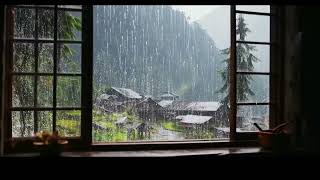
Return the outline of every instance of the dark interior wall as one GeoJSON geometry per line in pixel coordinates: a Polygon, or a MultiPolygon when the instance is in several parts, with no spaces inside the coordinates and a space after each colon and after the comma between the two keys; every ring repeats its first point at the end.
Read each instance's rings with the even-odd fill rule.
{"type": "Polygon", "coordinates": [[[320,88],[319,84],[320,80],[320,68],[319,64],[320,58],[320,43],[319,45],[320,39],[320,6],[300,6],[299,9],[300,18],[299,19],[299,28],[302,33],[301,49],[299,69],[301,73],[301,91],[300,93],[301,101],[302,121],[303,119],[302,129],[303,135],[301,140],[307,149],[310,150],[320,152],[320,112],[319,108],[320,96],[320,88]]]}
{"type": "Polygon", "coordinates": [[[3,134],[2,136],[3,130],[2,131],[3,126],[2,123],[3,125],[2,106],[2,99],[3,81],[4,83],[3,74],[3,62],[4,54],[3,56],[4,42],[4,20],[3,22],[4,16],[4,6],[2,5],[0,5],[0,80],[1,78],[0,85],[0,157],[3,153],[3,134]]]}
{"type": "Polygon", "coordinates": [[[283,61],[282,68],[283,83],[282,85],[283,91],[282,96],[283,102],[283,117],[285,122],[290,122],[288,126],[292,135],[292,144],[294,147],[301,146],[301,128],[302,126],[300,94],[301,86],[301,73],[299,73],[301,49],[301,34],[299,26],[299,7],[295,6],[285,6],[283,10],[282,16],[283,20],[283,24],[280,25],[282,30],[282,35],[281,35],[283,43],[282,53],[283,55],[281,61],[283,61]]]}

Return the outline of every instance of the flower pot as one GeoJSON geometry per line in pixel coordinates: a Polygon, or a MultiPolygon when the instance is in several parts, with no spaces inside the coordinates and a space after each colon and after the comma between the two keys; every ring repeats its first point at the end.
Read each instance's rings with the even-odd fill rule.
{"type": "Polygon", "coordinates": [[[258,139],[259,143],[262,147],[264,149],[276,151],[281,151],[286,150],[289,148],[290,142],[290,138],[289,134],[285,133],[276,133],[264,131],[265,132],[258,132],[258,139]]]}
{"type": "Polygon", "coordinates": [[[67,144],[67,141],[62,141],[60,142],[55,142],[47,144],[46,144],[39,142],[35,142],[34,145],[36,146],[40,153],[40,156],[48,157],[46,156],[53,157],[51,156],[55,157],[60,156],[60,155],[62,151],[64,143],[65,144],[67,144]]]}

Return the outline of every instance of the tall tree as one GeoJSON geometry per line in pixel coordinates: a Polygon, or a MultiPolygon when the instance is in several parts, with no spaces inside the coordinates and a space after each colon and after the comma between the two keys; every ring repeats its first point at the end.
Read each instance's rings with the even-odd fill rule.
{"type": "MultiPolygon", "coordinates": [[[[253,63],[259,61],[257,57],[252,54],[253,51],[256,51],[255,46],[243,43],[239,43],[236,45],[237,57],[236,55],[237,61],[237,69],[241,71],[247,72],[251,72],[255,69],[253,63]]],[[[244,74],[237,76],[237,101],[247,101],[250,97],[255,95],[251,88],[252,76],[244,74]]],[[[230,48],[225,48],[227,49],[222,50],[222,54],[226,57],[223,61],[225,65],[224,69],[220,73],[222,78],[224,82],[223,86],[219,89],[218,93],[223,93],[225,97],[221,101],[222,104],[229,104],[229,74],[230,48]]],[[[237,19],[236,36],[241,41],[245,41],[248,33],[251,32],[247,25],[243,16],[239,15],[237,19]]]]}

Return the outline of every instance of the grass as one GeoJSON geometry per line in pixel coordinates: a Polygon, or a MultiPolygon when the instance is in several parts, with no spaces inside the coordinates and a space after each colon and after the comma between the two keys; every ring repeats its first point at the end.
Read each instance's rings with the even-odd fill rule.
{"type": "Polygon", "coordinates": [[[127,113],[129,112],[116,113],[108,114],[104,113],[100,113],[96,110],[93,110],[93,122],[101,126],[107,130],[94,130],[93,135],[93,141],[98,142],[112,142],[127,141],[127,129],[125,128],[119,128],[113,123],[116,121],[121,117],[127,116],[125,117],[127,117],[129,121],[135,122],[139,122],[140,121],[137,116],[127,113]]]}
{"type": "Polygon", "coordinates": [[[59,133],[63,135],[64,136],[79,136],[80,134],[80,121],[64,119],[60,119],[58,120],[57,121],[57,126],[59,130],[59,133]]]}
{"type": "Polygon", "coordinates": [[[178,126],[175,122],[171,122],[165,121],[161,123],[162,127],[167,130],[182,132],[183,130],[182,128],[178,126]]]}

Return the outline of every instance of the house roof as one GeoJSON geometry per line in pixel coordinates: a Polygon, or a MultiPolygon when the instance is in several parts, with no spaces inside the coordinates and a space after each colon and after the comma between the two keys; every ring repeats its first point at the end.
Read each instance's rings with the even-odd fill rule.
{"type": "Polygon", "coordinates": [[[168,106],[167,107],[168,109],[175,110],[185,110],[185,109],[189,103],[190,102],[180,101],[175,101],[168,106]]]}
{"type": "Polygon", "coordinates": [[[219,102],[210,101],[208,102],[191,102],[179,101],[175,101],[169,106],[168,107],[169,109],[176,110],[181,110],[198,111],[217,111],[218,109],[221,105],[219,102]]]}
{"type": "Polygon", "coordinates": [[[130,89],[125,88],[121,88],[113,87],[111,88],[113,89],[124,96],[128,98],[135,99],[141,99],[142,97],[140,94],[130,89]]]}
{"type": "Polygon", "coordinates": [[[191,115],[180,115],[182,116],[177,116],[176,119],[181,119],[180,123],[181,121],[181,123],[194,124],[202,124],[210,120],[211,118],[212,120],[212,116],[207,116],[191,115]]]}
{"type": "Polygon", "coordinates": [[[158,103],[158,104],[163,107],[166,107],[172,104],[173,102],[173,100],[163,100],[158,103]]]}
{"type": "Polygon", "coordinates": [[[174,93],[170,92],[165,92],[159,97],[180,97],[174,93]]]}
{"type": "Polygon", "coordinates": [[[98,98],[98,99],[102,99],[106,100],[112,97],[113,98],[117,98],[117,96],[115,95],[101,94],[98,98]]]}
{"type": "Polygon", "coordinates": [[[117,124],[121,124],[125,123],[128,119],[126,116],[125,117],[121,117],[114,123],[117,124]]]}
{"type": "Polygon", "coordinates": [[[144,103],[152,103],[158,107],[158,108],[162,108],[162,106],[161,106],[155,101],[151,98],[146,98],[140,101],[140,102],[135,105],[138,106],[139,106],[144,103]]]}
{"type": "Polygon", "coordinates": [[[221,104],[219,102],[215,102],[211,101],[209,102],[192,102],[187,105],[186,110],[199,111],[217,111],[221,104]]]}

